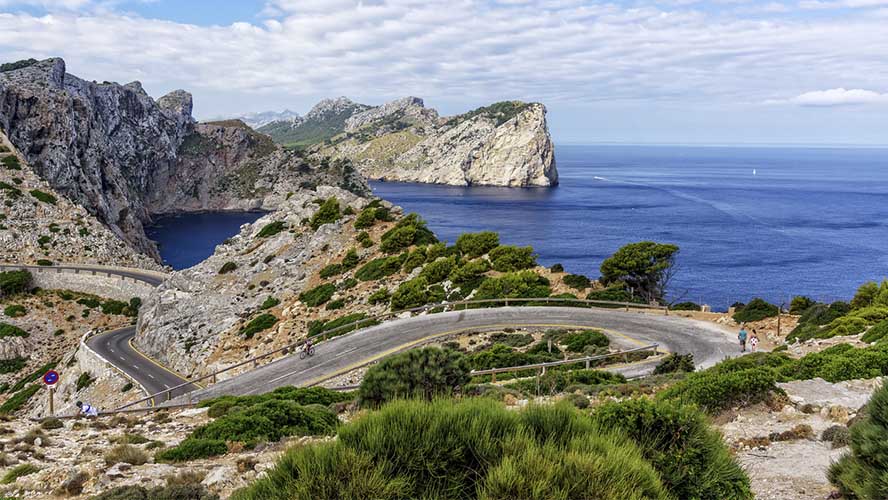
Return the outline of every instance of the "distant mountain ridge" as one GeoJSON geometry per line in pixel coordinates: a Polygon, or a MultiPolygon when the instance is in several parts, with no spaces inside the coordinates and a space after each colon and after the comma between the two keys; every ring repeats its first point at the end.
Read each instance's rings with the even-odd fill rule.
{"type": "MultiPolygon", "coordinates": [[[[277,122],[287,122],[296,123],[300,122],[304,119],[299,113],[286,109],[279,112],[273,111],[255,112],[236,117],[254,129],[260,128],[270,123],[277,122]]],[[[221,121],[221,119],[211,120],[212,121],[221,121]]]]}
{"type": "Polygon", "coordinates": [[[279,120],[268,123],[256,130],[270,136],[276,143],[289,147],[308,148],[323,155],[351,160],[368,179],[460,185],[490,185],[519,187],[556,185],[558,181],[553,145],[545,118],[546,110],[542,104],[516,101],[504,101],[450,117],[441,117],[436,110],[425,107],[421,98],[409,96],[377,106],[356,103],[345,97],[320,101],[302,120],[279,120]]]}

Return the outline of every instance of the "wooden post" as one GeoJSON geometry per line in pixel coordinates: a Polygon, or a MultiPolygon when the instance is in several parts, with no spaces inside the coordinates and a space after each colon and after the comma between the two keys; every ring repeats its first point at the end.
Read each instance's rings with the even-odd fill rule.
{"type": "Polygon", "coordinates": [[[491,381],[492,383],[496,383],[496,372],[493,372],[491,375],[491,381]]]}
{"type": "Polygon", "coordinates": [[[590,369],[590,361],[588,358],[585,362],[585,369],[590,369]]]}
{"type": "Polygon", "coordinates": [[[166,400],[168,401],[172,399],[172,397],[171,395],[172,391],[170,390],[168,390],[166,394],[166,400]]]}
{"type": "Polygon", "coordinates": [[[552,340],[550,339],[548,339],[547,344],[548,353],[551,354],[552,350],[552,340]]]}

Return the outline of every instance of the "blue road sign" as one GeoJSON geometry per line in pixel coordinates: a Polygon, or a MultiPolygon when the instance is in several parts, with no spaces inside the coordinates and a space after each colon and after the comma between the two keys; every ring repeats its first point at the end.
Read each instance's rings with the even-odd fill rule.
{"type": "Polygon", "coordinates": [[[43,380],[46,385],[53,385],[57,383],[59,379],[59,375],[55,370],[50,370],[43,375],[43,380]]]}

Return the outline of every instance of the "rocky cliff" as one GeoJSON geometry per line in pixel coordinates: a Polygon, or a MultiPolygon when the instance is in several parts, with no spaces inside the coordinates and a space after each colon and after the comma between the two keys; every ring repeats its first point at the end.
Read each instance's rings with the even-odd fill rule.
{"type": "Polygon", "coordinates": [[[239,121],[198,124],[191,118],[192,95],[179,89],[154,101],[137,82],[126,84],[88,82],[68,73],[62,59],[47,59],[0,72],[0,128],[37,174],[59,193],[83,207],[139,251],[157,259],[157,250],[144,234],[143,223],[150,222],[152,213],[191,210],[256,208],[273,209],[288,193],[323,183],[330,183],[363,193],[367,185],[345,162],[316,161],[281,149],[239,121]]]}
{"type": "Polygon", "coordinates": [[[321,154],[351,160],[366,178],[379,180],[464,185],[486,185],[520,187],[557,185],[558,181],[553,144],[547,128],[545,107],[541,104],[512,101],[501,102],[452,117],[440,117],[434,109],[426,108],[422,100],[415,97],[406,97],[375,107],[362,107],[344,98],[338,99],[337,119],[324,122],[326,134],[311,136],[306,131],[319,128],[320,124],[312,120],[312,112],[299,122],[273,122],[259,129],[281,143],[303,146],[310,145],[321,154]]]}

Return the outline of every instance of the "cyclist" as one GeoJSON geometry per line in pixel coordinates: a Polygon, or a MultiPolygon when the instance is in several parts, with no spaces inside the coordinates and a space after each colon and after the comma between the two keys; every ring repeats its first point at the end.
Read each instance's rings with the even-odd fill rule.
{"type": "Polygon", "coordinates": [[[309,356],[313,354],[312,349],[312,343],[310,339],[307,339],[304,344],[303,347],[303,351],[306,355],[310,355],[309,356]]]}

